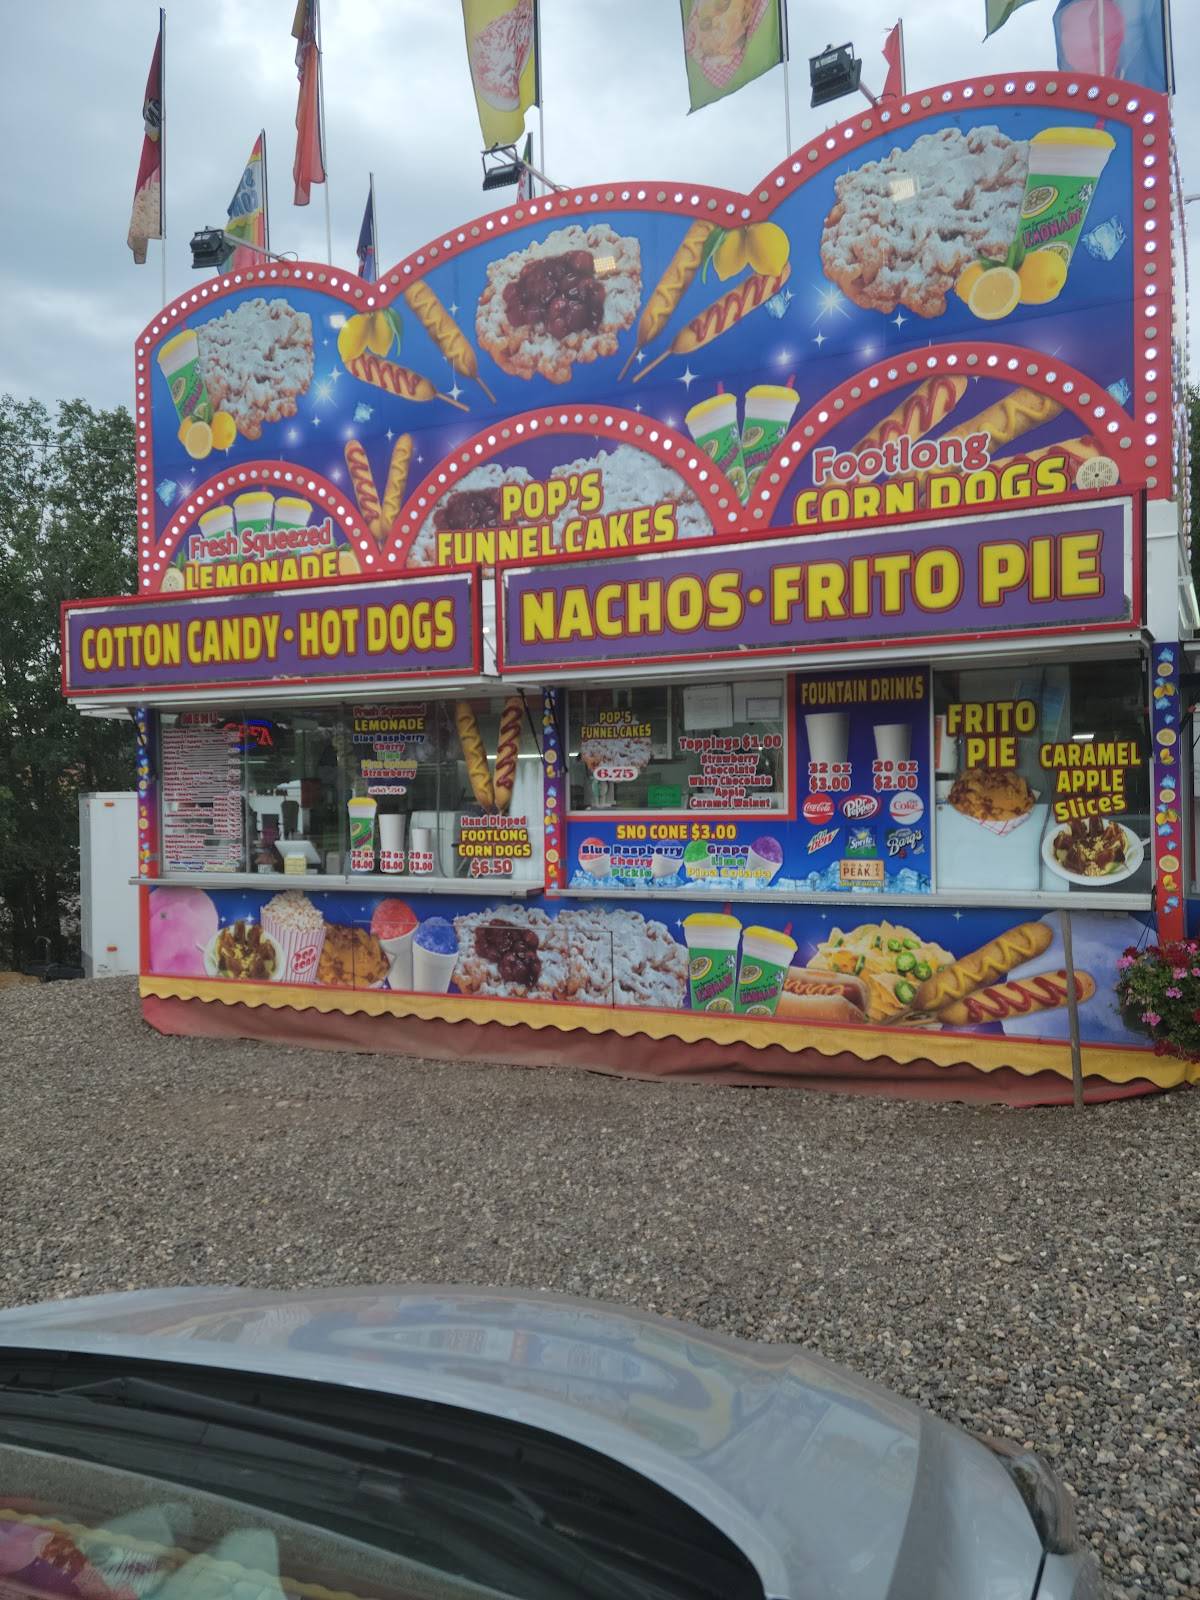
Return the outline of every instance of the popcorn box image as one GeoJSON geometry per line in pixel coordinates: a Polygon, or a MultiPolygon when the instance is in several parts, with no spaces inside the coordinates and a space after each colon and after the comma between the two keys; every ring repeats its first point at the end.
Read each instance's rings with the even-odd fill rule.
{"type": "Polygon", "coordinates": [[[283,964],[283,982],[307,983],[314,979],[325,940],[325,924],[323,916],[302,891],[290,890],[276,895],[262,907],[261,921],[263,928],[276,944],[283,964]]]}

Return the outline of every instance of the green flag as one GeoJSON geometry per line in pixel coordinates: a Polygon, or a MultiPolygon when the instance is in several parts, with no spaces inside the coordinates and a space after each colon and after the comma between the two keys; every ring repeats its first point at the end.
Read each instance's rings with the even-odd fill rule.
{"type": "Polygon", "coordinates": [[[691,111],[696,110],[734,92],[785,59],[783,12],[784,0],[680,0],[691,111]]]}
{"type": "Polygon", "coordinates": [[[986,14],[986,22],[985,39],[998,31],[1017,9],[1031,1],[1029,0],[985,0],[986,14]]]}

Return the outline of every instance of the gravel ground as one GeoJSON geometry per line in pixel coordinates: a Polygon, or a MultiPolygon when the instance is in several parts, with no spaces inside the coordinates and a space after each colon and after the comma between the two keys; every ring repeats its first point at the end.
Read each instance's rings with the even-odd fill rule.
{"type": "Polygon", "coordinates": [[[470,1067],[158,1036],[140,1023],[132,984],[109,979],[0,992],[0,1304],[162,1284],[239,1282],[268,1287],[430,1280],[512,1283],[630,1302],[749,1338],[801,1342],[924,1403],[955,1423],[1035,1443],[1077,1493],[1082,1526],[1104,1561],[1112,1596],[1200,1596],[1200,1267],[1200,1093],[1067,1112],[969,1109],[758,1090],[628,1082],[582,1073],[470,1067]]]}

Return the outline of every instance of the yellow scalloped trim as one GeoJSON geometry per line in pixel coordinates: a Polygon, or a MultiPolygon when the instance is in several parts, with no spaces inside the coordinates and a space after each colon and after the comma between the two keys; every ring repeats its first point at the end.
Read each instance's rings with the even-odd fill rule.
{"type": "MultiPolygon", "coordinates": [[[[847,1052],[864,1061],[884,1058],[902,1065],[925,1059],[941,1067],[964,1064],[989,1072],[1005,1066],[1028,1076],[1047,1070],[1071,1079],[1070,1048],[1057,1042],[850,1026],[814,1026],[716,1014],[605,1007],[554,1002],[481,1000],[472,997],[371,990],[352,991],[279,984],[265,985],[143,975],[139,986],[142,997],[173,998],[277,1010],[315,1010],[319,1012],[528,1027],[656,1039],[675,1038],[687,1043],[747,1044],[756,1049],[778,1047],[796,1055],[811,1050],[828,1057],[847,1052]]],[[[1130,1047],[1083,1045],[1083,1074],[1119,1084],[1146,1079],[1162,1089],[1200,1081],[1200,1065],[1130,1047]]]]}
{"type": "Polygon", "coordinates": [[[205,1570],[225,1575],[236,1581],[255,1581],[261,1586],[279,1589],[285,1594],[306,1597],[310,1600],[361,1600],[355,1594],[289,1578],[285,1579],[260,1569],[247,1568],[238,1563],[213,1557],[206,1552],[194,1552],[178,1547],[168,1547],[124,1533],[115,1533],[106,1528],[66,1522],[0,1506],[0,1519],[30,1524],[69,1536],[86,1556],[86,1542],[107,1543],[135,1553],[150,1555],[164,1564],[169,1562],[177,1568],[195,1563],[198,1578],[205,1570]]]}

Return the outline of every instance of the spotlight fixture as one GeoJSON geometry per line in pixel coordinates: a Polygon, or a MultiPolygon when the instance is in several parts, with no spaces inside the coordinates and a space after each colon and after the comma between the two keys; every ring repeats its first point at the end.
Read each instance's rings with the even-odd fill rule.
{"type": "Polygon", "coordinates": [[[220,269],[236,249],[243,248],[271,260],[287,260],[293,258],[269,250],[250,241],[242,239],[221,228],[206,227],[193,234],[190,243],[193,269],[202,270],[220,269]]]}
{"type": "Polygon", "coordinates": [[[522,173],[522,164],[515,145],[493,147],[482,152],[483,192],[518,184],[522,173]]]}
{"type": "Polygon", "coordinates": [[[860,91],[862,61],[855,58],[852,42],[838,47],[827,46],[823,52],[810,59],[811,104],[814,108],[840,97],[860,91]]]}

